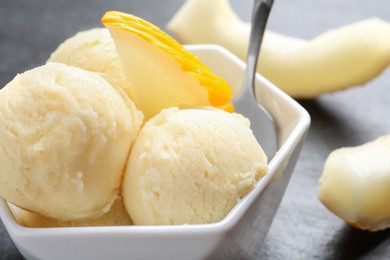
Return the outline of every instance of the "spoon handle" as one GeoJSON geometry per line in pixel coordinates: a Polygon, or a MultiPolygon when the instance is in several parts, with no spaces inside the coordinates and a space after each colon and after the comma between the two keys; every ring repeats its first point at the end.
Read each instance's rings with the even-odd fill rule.
{"type": "Polygon", "coordinates": [[[247,54],[245,76],[244,87],[243,91],[248,92],[254,97],[254,79],[256,71],[260,48],[269,14],[274,1],[272,0],[254,0],[252,15],[252,24],[247,54]]]}

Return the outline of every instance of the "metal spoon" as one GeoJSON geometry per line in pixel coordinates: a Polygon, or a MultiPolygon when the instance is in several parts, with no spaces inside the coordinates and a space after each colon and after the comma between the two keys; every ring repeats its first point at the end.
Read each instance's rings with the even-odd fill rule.
{"type": "Polygon", "coordinates": [[[273,119],[264,108],[260,106],[256,100],[254,92],[255,90],[255,76],[260,47],[263,36],[268,18],[273,2],[273,0],[254,0],[252,15],[252,24],[246,62],[246,67],[244,81],[239,94],[233,101],[236,112],[237,112],[247,117],[251,122],[251,129],[265,152],[269,160],[275,155],[277,146],[276,128],[273,119]]]}

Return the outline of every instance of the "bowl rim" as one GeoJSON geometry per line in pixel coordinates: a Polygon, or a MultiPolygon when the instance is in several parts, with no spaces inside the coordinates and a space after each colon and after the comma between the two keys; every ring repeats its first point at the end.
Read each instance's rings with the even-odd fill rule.
{"type": "MultiPolygon", "coordinates": [[[[74,227],[58,227],[38,228],[26,227],[19,224],[4,199],[0,198],[0,217],[11,236],[15,235],[22,236],[56,236],[63,235],[70,236],[83,234],[86,235],[98,235],[127,234],[136,235],[140,234],[147,235],[181,235],[196,234],[225,233],[232,229],[240,220],[253,202],[260,195],[273,179],[277,173],[276,170],[278,165],[282,164],[290,156],[293,149],[303,137],[310,125],[310,117],[307,111],[293,99],[257,72],[256,80],[260,85],[281,98],[287,104],[297,112],[297,120],[295,126],[269,163],[269,171],[260,180],[256,185],[254,189],[241,199],[223,219],[215,223],[203,224],[163,225],[155,225],[151,226],[141,225],[117,226],[96,226],[74,227]]],[[[220,52],[233,62],[243,68],[245,67],[245,63],[229,51],[222,46],[211,44],[196,44],[192,45],[184,45],[189,51],[216,51],[220,52]]]]}

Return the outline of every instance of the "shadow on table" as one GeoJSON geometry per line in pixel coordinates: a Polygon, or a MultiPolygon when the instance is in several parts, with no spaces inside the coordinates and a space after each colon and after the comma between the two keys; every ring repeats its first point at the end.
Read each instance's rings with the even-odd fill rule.
{"type": "MultiPolygon", "coordinates": [[[[336,234],[333,242],[327,246],[332,249],[327,252],[327,256],[323,259],[341,260],[348,259],[357,259],[362,257],[373,250],[377,248],[384,243],[390,243],[390,231],[389,229],[382,231],[374,232],[370,232],[361,230],[354,228],[347,224],[336,234]]],[[[383,256],[383,259],[390,256],[386,255],[388,256],[383,256]]],[[[378,252],[378,257],[380,256],[380,252],[378,252]]]]}
{"type": "Polygon", "coordinates": [[[361,144],[361,138],[359,131],[359,129],[354,122],[352,122],[340,112],[338,107],[334,107],[332,103],[327,100],[318,98],[314,100],[298,100],[299,103],[307,110],[311,117],[311,126],[308,138],[313,138],[316,140],[325,140],[330,148],[334,149],[340,146],[351,146],[361,144]]]}
{"type": "Polygon", "coordinates": [[[7,232],[1,220],[0,221],[0,242],[1,240],[0,247],[0,260],[22,260],[24,259],[19,252],[12,241],[7,232]]]}

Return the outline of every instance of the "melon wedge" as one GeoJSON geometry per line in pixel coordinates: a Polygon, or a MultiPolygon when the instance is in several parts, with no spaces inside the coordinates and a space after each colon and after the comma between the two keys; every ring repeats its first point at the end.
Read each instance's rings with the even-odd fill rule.
{"type": "Polygon", "coordinates": [[[209,105],[229,111],[234,109],[230,102],[231,96],[231,90],[229,84],[221,78],[215,75],[196,57],[156,26],[136,16],[115,11],[111,11],[104,14],[101,21],[109,30],[114,40],[118,53],[131,88],[132,95],[137,106],[143,112],[146,120],[157,114],[164,108],[176,106],[183,108],[209,105]]]}
{"type": "MultiPolygon", "coordinates": [[[[362,85],[376,77],[390,65],[390,22],[379,18],[369,18],[327,31],[308,41],[267,30],[265,33],[260,53],[258,71],[293,98],[300,99],[312,99],[326,93],[338,91],[355,86],[362,85]]],[[[235,13],[228,0],[187,0],[166,26],[181,44],[195,44],[208,43],[221,45],[244,60],[246,56],[250,30],[250,24],[244,21],[235,13]]]]}

